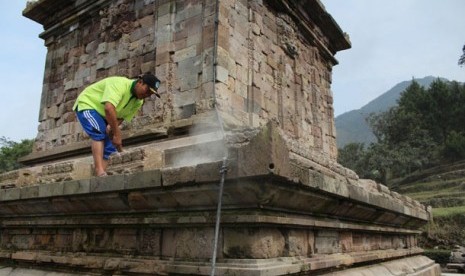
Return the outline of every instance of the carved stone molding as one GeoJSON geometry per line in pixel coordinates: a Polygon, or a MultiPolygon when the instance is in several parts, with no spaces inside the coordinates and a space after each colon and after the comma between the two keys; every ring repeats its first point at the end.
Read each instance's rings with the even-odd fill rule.
{"type": "Polygon", "coordinates": [[[133,24],[134,14],[130,11],[129,6],[129,1],[125,0],[123,1],[119,1],[111,5],[100,10],[99,15],[101,16],[100,23],[100,28],[102,39],[113,41],[119,39],[124,34],[130,34],[134,27],[133,24]]]}
{"type": "Polygon", "coordinates": [[[278,37],[280,45],[290,57],[294,58],[299,55],[299,50],[296,42],[297,36],[295,31],[297,27],[295,23],[291,17],[286,14],[280,13],[276,19],[277,24],[278,28],[278,37]]]}

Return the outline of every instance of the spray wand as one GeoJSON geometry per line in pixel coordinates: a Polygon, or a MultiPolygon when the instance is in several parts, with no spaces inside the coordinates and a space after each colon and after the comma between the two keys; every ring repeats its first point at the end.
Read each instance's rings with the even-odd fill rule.
{"type": "MultiPolygon", "coordinates": [[[[223,191],[225,177],[227,170],[227,163],[228,155],[226,150],[224,155],[222,166],[220,170],[221,178],[219,186],[218,195],[217,211],[216,218],[214,239],[214,243],[212,255],[211,266],[211,272],[210,276],[214,276],[215,275],[217,251],[219,234],[220,226],[221,214],[223,191]]],[[[217,70],[217,58],[218,38],[219,16],[219,0],[216,0],[215,6],[214,33],[213,60],[213,92],[215,112],[220,126],[223,137],[224,140],[225,134],[222,120],[218,112],[215,87],[217,70]]]]}
{"type": "Polygon", "coordinates": [[[220,225],[221,211],[222,204],[223,190],[225,177],[227,170],[227,159],[226,155],[223,159],[223,161],[222,166],[220,170],[221,177],[218,194],[217,212],[216,217],[215,231],[214,242],[214,246],[212,255],[211,274],[209,275],[214,276],[215,274],[216,258],[218,242],[220,225]]]}

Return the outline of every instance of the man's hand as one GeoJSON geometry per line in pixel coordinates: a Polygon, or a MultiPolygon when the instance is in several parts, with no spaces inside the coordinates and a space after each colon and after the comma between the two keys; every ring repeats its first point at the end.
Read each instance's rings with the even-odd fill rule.
{"type": "Polygon", "coordinates": [[[106,132],[115,147],[117,148],[118,152],[122,152],[123,151],[122,146],[122,142],[121,135],[118,136],[120,137],[115,137],[115,135],[110,125],[107,125],[106,132]]]}
{"type": "Polygon", "coordinates": [[[115,146],[118,151],[118,152],[122,152],[123,150],[122,143],[122,139],[120,133],[119,134],[119,135],[114,134],[112,138],[112,142],[114,146],[115,146]]]}
{"type": "Polygon", "coordinates": [[[106,129],[106,133],[112,141],[114,134],[112,130],[110,125],[107,125],[106,129]]]}
{"type": "Polygon", "coordinates": [[[105,117],[108,123],[107,132],[114,145],[119,152],[122,152],[123,148],[122,147],[122,138],[121,131],[118,126],[120,122],[118,121],[115,108],[110,102],[106,102],[105,105],[105,117]]]}

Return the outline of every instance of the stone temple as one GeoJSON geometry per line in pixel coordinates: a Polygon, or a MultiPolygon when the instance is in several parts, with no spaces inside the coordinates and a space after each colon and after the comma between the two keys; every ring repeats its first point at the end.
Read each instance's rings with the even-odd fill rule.
{"type": "Polygon", "coordinates": [[[348,38],[318,0],[38,0],[28,2],[23,15],[43,25],[44,30],[40,35],[48,49],[41,98],[38,130],[33,152],[21,160],[27,167],[0,175],[0,210],[1,222],[0,261],[11,267],[30,267],[69,274],[108,275],[277,275],[440,275],[439,266],[423,255],[416,242],[421,229],[431,217],[431,210],[414,200],[391,191],[384,185],[359,178],[355,173],[338,164],[331,86],[332,67],[338,64],[334,54],[351,46],[348,38]],[[125,151],[111,158],[108,177],[97,178],[93,176],[90,142],[77,121],[72,106],[77,96],[86,85],[110,75],[136,76],[147,71],[153,72],[162,80],[161,99],[149,99],[134,120],[123,125],[125,151]],[[223,187],[218,240],[215,235],[219,188],[223,187]],[[211,260],[216,247],[216,259],[211,260]]]}

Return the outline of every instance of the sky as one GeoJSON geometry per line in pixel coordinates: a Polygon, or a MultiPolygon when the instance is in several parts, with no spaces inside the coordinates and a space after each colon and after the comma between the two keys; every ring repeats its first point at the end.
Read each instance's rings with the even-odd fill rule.
{"type": "MultiPolygon", "coordinates": [[[[348,32],[353,48],[336,53],[336,58],[340,63],[333,68],[333,82],[331,87],[334,97],[335,116],[351,110],[358,109],[391,88],[399,82],[427,76],[434,76],[465,82],[465,67],[459,67],[457,63],[465,43],[465,0],[320,0],[344,32],[348,32]]],[[[2,40],[0,47],[0,78],[3,87],[0,91],[3,101],[0,110],[0,135],[15,141],[35,138],[37,134],[40,100],[44,71],[46,51],[43,40],[38,37],[43,30],[41,25],[22,16],[22,11],[26,5],[26,0],[0,1],[0,36],[2,40]]]]}
{"type": "Polygon", "coordinates": [[[43,40],[38,37],[43,30],[41,25],[29,19],[22,16],[22,11],[26,6],[26,1],[22,0],[6,1],[0,1],[0,36],[2,41],[0,44],[0,79],[2,86],[0,93],[2,101],[0,109],[0,135],[17,142],[23,139],[32,139],[36,137],[37,133],[39,110],[45,64],[46,48],[43,40]]]}
{"type": "Polygon", "coordinates": [[[428,76],[440,77],[465,83],[465,67],[458,66],[458,60],[462,53],[462,48],[465,43],[465,0],[348,0],[320,0],[344,32],[349,34],[352,48],[337,53],[335,57],[340,63],[333,68],[331,91],[333,91],[335,116],[360,108],[385,92],[400,82],[428,76]]]}

